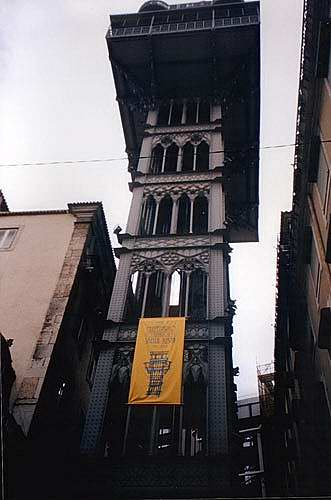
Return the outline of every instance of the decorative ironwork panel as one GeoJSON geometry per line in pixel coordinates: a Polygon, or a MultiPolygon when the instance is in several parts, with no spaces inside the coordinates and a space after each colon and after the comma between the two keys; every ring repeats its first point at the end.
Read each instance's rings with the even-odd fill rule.
{"type": "Polygon", "coordinates": [[[145,184],[153,184],[172,183],[176,184],[182,182],[188,182],[186,183],[193,182],[210,181],[214,177],[215,173],[211,170],[207,172],[202,172],[188,173],[180,174],[182,173],[171,174],[153,175],[146,176],[144,180],[145,184]]]}
{"type": "MultiPolygon", "coordinates": [[[[109,386],[113,365],[115,349],[111,348],[101,352],[99,356],[90,402],[88,409],[81,445],[81,451],[86,454],[94,455],[98,451],[103,428],[105,411],[108,399],[109,386]]],[[[106,330],[102,339],[112,343],[117,340],[118,329],[114,329],[106,330]]]]}
{"type": "Polygon", "coordinates": [[[226,385],[227,384],[225,370],[225,354],[223,345],[211,343],[209,347],[209,381],[208,404],[208,452],[209,456],[213,456],[228,453],[228,433],[227,410],[226,385]]]}
{"type": "Polygon", "coordinates": [[[200,246],[207,246],[210,244],[210,240],[209,236],[201,237],[198,236],[194,237],[181,237],[168,236],[170,237],[158,238],[153,238],[152,242],[150,238],[140,238],[135,241],[134,246],[135,249],[146,248],[150,248],[151,244],[152,243],[154,248],[167,248],[170,246],[179,247],[186,246],[184,247],[193,246],[195,247],[200,246]]]}
{"type": "Polygon", "coordinates": [[[193,248],[188,249],[182,249],[176,252],[162,252],[155,250],[148,250],[133,254],[132,261],[131,272],[138,270],[144,271],[145,266],[151,266],[150,272],[152,272],[153,268],[158,269],[162,269],[171,272],[178,267],[184,267],[187,263],[191,264],[193,268],[207,268],[209,263],[209,252],[200,249],[197,251],[193,248]]]}
{"type": "Polygon", "coordinates": [[[225,288],[224,277],[224,263],[223,250],[213,250],[212,248],[210,255],[209,278],[209,289],[210,293],[209,308],[209,318],[211,319],[225,315],[224,314],[224,292],[225,288]]]}
{"type": "Polygon", "coordinates": [[[108,318],[116,322],[121,321],[123,317],[124,310],[126,302],[126,296],[129,284],[130,278],[131,254],[125,254],[121,256],[118,271],[116,276],[108,313],[108,318]]]}
{"type": "Polygon", "coordinates": [[[201,194],[208,195],[210,190],[210,184],[208,181],[204,181],[204,182],[192,184],[178,184],[174,185],[169,183],[170,184],[152,185],[147,185],[144,190],[144,196],[155,195],[163,197],[166,194],[178,196],[184,193],[192,195],[197,196],[201,194]]]}
{"type": "Polygon", "coordinates": [[[118,340],[121,341],[127,341],[132,342],[130,341],[135,341],[137,334],[137,327],[135,327],[121,326],[119,330],[118,340]]]}
{"type": "Polygon", "coordinates": [[[166,495],[172,492],[176,491],[179,496],[194,490],[204,492],[213,491],[226,496],[230,496],[230,477],[228,464],[220,462],[208,462],[205,458],[203,461],[199,460],[191,460],[179,461],[175,459],[161,463],[154,459],[153,462],[148,462],[140,461],[140,463],[134,462],[117,463],[108,464],[112,471],[111,478],[111,484],[115,491],[119,488],[119,493],[127,492],[131,494],[135,497],[150,493],[151,490],[166,495]]]}
{"type": "MultiPolygon", "coordinates": [[[[209,336],[209,328],[207,324],[203,325],[203,324],[194,324],[187,323],[185,333],[185,338],[188,340],[208,340],[209,336]]],[[[126,326],[124,325],[119,327],[119,330],[117,340],[120,342],[135,342],[137,334],[137,327],[133,326],[126,326]]]]}

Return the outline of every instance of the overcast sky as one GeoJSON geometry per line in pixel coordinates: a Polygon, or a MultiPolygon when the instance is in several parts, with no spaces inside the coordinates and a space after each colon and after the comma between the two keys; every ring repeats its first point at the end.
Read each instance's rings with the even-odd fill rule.
{"type": "MultiPolygon", "coordinates": [[[[131,12],[137,11],[142,2],[135,0],[56,0],[2,0],[0,8],[2,27],[0,36],[0,164],[119,158],[125,158],[125,148],[105,39],[110,13],[131,12]]],[[[231,293],[238,307],[234,323],[234,363],[240,367],[240,375],[237,380],[239,397],[252,396],[256,391],[256,363],[269,363],[273,357],[273,334],[277,237],[281,210],[288,210],[291,206],[293,147],[261,149],[260,176],[260,243],[233,245],[231,269],[231,293]]],[[[103,202],[110,232],[118,224],[125,227],[130,201],[126,160],[108,162],[49,166],[36,166],[0,167],[0,184],[11,210],[26,210],[66,208],[67,202],[99,200],[103,202]]],[[[261,146],[274,146],[294,144],[303,0],[261,0],[261,15],[262,74],[261,81],[261,146]]]]}

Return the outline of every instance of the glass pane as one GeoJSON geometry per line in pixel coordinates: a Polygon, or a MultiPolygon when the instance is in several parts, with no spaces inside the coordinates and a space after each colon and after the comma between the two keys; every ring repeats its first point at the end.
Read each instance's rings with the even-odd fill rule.
{"type": "Polygon", "coordinates": [[[12,229],[0,229],[0,248],[3,249],[8,249],[11,247],[18,229],[14,228],[12,229]]]}
{"type": "Polygon", "coordinates": [[[249,409],[249,405],[244,405],[242,406],[238,406],[238,418],[240,419],[244,418],[248,418],[250,415],[249,409]]]}

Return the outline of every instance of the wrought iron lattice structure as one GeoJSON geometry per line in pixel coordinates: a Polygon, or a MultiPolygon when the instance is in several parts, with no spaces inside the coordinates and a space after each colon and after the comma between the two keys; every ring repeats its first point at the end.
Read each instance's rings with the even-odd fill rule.
{"type": "MultiPolygon", "coordinates": [[[[236,1],[230,4],[217,1],[175,5],[152,1],[144,3],[138,13],[111,16],[111,26],[106,36],[129,159],[132,199],[126,230],[117,234],[121,247],[115,251],[120,260],[109,310],[107,327],[101,344],[92,397],[82,439],[82,452],[91,457],[96,457],[110,488],[122,498],[128,495],[145,498],[149,495],[167,497],[175,488],[177,497],[196,495],[217,495],[234,496],[237,478],[233,463],[235,449],[236,399],[232,360],[232,318],[236,309],[230,297],[229,281],[230,243],[258,240],[259,64],[259,3],[236,1]],[[183,404],[178,406],[127,405],[128,379],[130,373],[139,317],[186,316],[183,385],[183,404]]],[[[152,354],[147,366],[151,378],[150,391],[156,393],[169,366],[166,357],[159,359],[152,354]],[[157,382],[153,377],[156,368],[157,382]]]]}
{"type": "Polygon", "coordinates": [[[260,402],[262,416],[267,417],[273,416],[274,412],[275,405],[274,398],[275,376],[274,369],[274,362],[269,363],[261,365],[257,365],[259,398],[260,402]]]}

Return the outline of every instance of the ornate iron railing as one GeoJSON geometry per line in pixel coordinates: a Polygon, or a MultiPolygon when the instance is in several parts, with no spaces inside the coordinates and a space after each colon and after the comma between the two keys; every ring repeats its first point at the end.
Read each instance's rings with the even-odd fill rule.
{"type": "Polygon", "coordinates": [[[116,28],[110,28],[106,36],[113,37],[137,36],[153,34],[171,33],[191,31],[224,28],[235,26],[254,24],[259,24],[259,15],[246,15],[242,16],[227,18],[220,18],[187,22],[169,23],[145,26],[116,28]]]}

